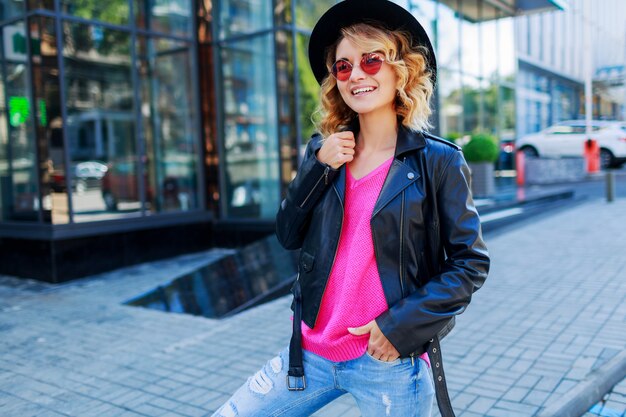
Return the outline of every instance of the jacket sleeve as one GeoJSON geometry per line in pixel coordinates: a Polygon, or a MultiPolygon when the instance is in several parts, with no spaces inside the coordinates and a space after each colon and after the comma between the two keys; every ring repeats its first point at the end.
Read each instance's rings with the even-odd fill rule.
{"type": "Polygon", "coordinates": [[[276,217],[276,236],[283,247],[290,250],[301,248],[309,223],[311,210],[328,187],[339,171],[319,161],[316,156],[316,152],[321,148],[321,135],[316,135],[309,142],[302,162],[295,177],[288,187],[286,198],[282,201],[276,217]]]}
{"type": "MultiPolygon", "coordinates": [[[[440,174],[440,180],[436,190],[440,235],[446,259],[438,274],[432,277],[428,283],[394,305],[376,319],[377,323],[381,330],[403,357],[423,349],[426,343],[444,327],[452,317],[462,313],[469,303],[473,292],[480,288],[487,277],[490,261],[482,236],[479,216],[474,205],[469,186],[470,172],[461,152],[456,150],[448,160],[447,165],[440,174]]],[[[430,248],[436,252],[439,248],[430,248]]]]}

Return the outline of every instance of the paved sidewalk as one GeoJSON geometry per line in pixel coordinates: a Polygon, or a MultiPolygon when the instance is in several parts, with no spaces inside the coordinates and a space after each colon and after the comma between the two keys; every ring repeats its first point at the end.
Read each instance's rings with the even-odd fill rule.
{"type": "MultiPolygon", "coordinates": [[[[211,251],[140,265],[57,286],[0,276],[0,416],[13,417],[202,416],[217,408],[240,385],[288,342],[290,327],[289,296],[222,321],[120,305],[127,300],[224,255],[225,251],[211,251]]],[[[470,308],[459,318],[456,330],[442,342],[451,395],[458,417],[529,417],[554,404],[588,375],[626,348],[626,221],[626,198],[610,204],[599,201],[590,202],[523,224],[505,233],[486,237],[493,260],[492,272],[483,289],[476,294],[470,308]]],[[[360,416],[350,396],[344,396],[315,414],[319,417],[360,416]]]]}

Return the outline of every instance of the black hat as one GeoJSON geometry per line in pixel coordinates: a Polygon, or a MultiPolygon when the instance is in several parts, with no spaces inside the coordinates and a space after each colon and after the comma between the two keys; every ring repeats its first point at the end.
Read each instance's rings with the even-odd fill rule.
{"type": "Polygon", "coordinates": [[[341,29],[357,23],[374,23],[390,30],[403,30],[409,32],[412,36],[414,44],[423,46],[428,49],[427,59],[433,85],[436,78],[436,62],[433,48],[425,30],[412,14],[400,6],[388,0],[344,0],[330,8],[318,21],[313,29],[309,43],[309,61],[314,74],[320,85],[328,73],[325,61],[327,49],[335,43],[341,34],[341,29]]]}

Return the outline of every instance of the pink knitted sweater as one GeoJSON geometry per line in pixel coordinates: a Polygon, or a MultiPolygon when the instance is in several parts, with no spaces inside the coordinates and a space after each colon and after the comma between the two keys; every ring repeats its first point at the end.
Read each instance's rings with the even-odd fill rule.
{"type": "Polygon", "coordinates": [[[315,327],[311,330],[306,324],[302,323],[303,348],[309,351],[335,362],[354,359],[364,354],[368,346],[369,334],[354,336],[348,332],[347,327],[358,327],[366,324],[388,309],[375,259],[370,222],[374,206],[380,192],[393,158],[391,158],[362,178],[356,180],[346,168],[345,200],[343,224],[336,256],[324,294],[315,327]]]}

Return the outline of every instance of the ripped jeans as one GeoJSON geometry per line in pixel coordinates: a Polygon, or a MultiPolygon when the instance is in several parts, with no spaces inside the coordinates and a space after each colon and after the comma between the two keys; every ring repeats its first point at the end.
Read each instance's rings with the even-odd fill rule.
{"type": "Polygon", "coordinates": [[[333,400],[347,393],[353,395],[363,417],[430,417],[434,402],[434,385],[426,362],[422,359],[399,359],[389,362],[378,361],[367,353],[357,359],[341,362],[334,362],[307,351],[303,350],[303,360],[306,376],[307,389],[300,391],[288,391],[286,384],[286,375],[288,367],[288,348],[266,363],[264,367],[239,388],[227,402],[213,414],[213,417],[251,417],[308,416],[333,400]]]}

